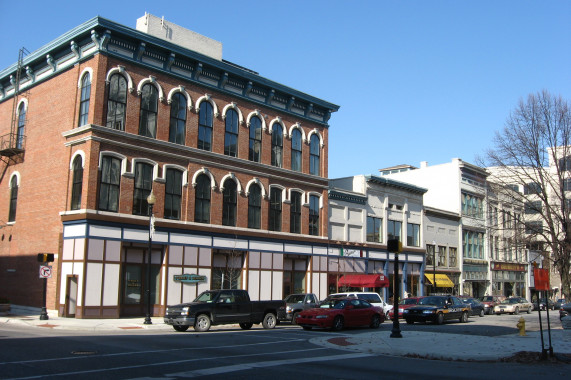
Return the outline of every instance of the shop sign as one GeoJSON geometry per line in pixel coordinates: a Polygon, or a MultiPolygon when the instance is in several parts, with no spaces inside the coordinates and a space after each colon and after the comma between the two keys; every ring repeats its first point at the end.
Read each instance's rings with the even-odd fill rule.
{"type": "Polygon", "coordinates": [[[491,269],[494,270],[515,271],[522,271],[520,272],[526,271],[525,265],[524,264],[504,263],[491,263],[491,269]]]}
{"type": "Polygon", "coordinates": [[[191,274],[183,274],[181,275],[173,275],[173,280],[177,282],[190,283],[194,283],[205,282],[207,281],[207,277],[203,275],[191,274]]]}

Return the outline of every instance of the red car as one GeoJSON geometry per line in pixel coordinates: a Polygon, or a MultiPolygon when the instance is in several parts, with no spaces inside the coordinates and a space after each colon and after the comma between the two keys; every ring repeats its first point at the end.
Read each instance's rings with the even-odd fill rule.
{"type": "Polygon", "coordinates": [[[369,302],[355,298],[328,298],[321,302],[319,307],[310,309],[300,312],[296,321],[298,325],[302,326],[304,330],[310,330],[313,328],[325,328],[338,331],[346,327],[368,326],[372,328],[378,328],[381,323],[385,321],[385,315],[381,307],[373,306],[369,302]]]}
{"type": "MultiPolygon", "coordinates": [[[[422,297],[410,297],[400,301],[398,304],[398,314],[399,318],[403,318],[403,310],[415,305],[419,303],[418,302],[422,297]]],[[[393,309],[391,309],[388,314],[389,319],[393,320],[394,314],[393,309]]]]}

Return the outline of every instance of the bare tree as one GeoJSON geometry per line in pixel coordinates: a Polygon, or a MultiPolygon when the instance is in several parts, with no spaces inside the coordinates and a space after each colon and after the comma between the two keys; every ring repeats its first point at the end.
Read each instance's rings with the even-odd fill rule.
{"type": "Polygon", "coordinates": [[[482,163],[489,168],[492,174],[490,179],[503,189],[514,189],[515,184],[522,192],[516,199],[524,204],[525,236],[520,239],[530,244],[545,245],[546,258],[556,269],[560,275],[562,292],[566,299],[571,299],[570,283],[571,233],[570,207],[571,203],[571,118],[568,102],[559,96],[555,96],[546,91],[535,94],[530,94],[526,100],[521,100],[507,119],[503,130],[496,132],[494,140],[494,147],[488,150],[482,163]]]}

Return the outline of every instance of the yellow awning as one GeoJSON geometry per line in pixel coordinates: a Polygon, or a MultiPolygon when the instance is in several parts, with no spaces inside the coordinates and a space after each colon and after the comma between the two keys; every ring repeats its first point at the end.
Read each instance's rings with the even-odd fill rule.
{"type": "Polygon", "coordinates": [[[425,272],[425,276],[427,280],[428,280],[430,284],[433,284],[433,280],[435,277],[436,281],[436,287],[454,287],[454,284],[446,274],[426,274],[425,272]]]}

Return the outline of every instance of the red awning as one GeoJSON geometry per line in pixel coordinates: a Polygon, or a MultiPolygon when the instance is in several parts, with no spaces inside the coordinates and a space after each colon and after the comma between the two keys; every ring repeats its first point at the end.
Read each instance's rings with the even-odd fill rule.
{"type": "Polygon", "coordinates": [[[383,274],[353,274],[351,275],[344,275],[339,279],[338,286],[363,287],[373,288],[382,287],[389,287],[389,282],[388,277],[383,274]]]}

